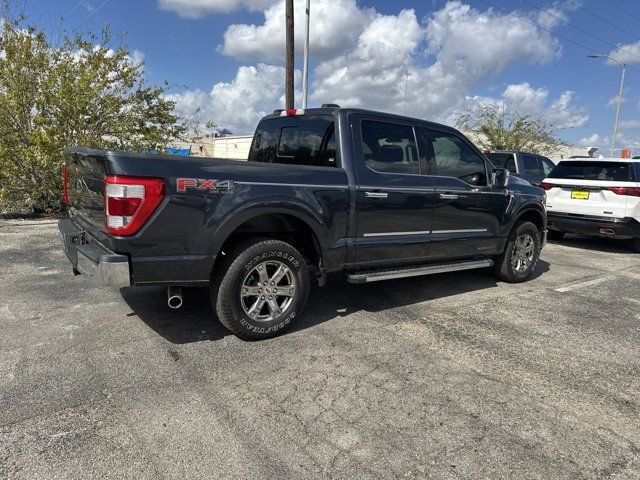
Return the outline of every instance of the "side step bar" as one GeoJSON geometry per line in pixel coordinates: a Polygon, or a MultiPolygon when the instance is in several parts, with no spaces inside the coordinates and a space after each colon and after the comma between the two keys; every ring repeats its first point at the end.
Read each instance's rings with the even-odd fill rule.
{"type": "Polygon", "coordinates": [[[463,261],[443,263],[436,263],[419,267],[413,267],[404,269],[386,270],[354,273],[347,277],[347,282],[355,284],[361,284],[385,280],[400,278],[426,275],[465,270],[490,267],[494,265],[493,259],[484,259],[480,260],[463,261]]]}

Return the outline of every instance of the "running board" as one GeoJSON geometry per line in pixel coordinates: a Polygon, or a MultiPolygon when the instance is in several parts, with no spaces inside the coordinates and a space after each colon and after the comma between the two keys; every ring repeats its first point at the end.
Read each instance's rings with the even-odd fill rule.
{"type": "Polygon", "coordinates": [[[403,269],[387,270],[364,272],[348,275],[347,282],[355,284],[361,284],[385,280],[426,275],[465,270],[490,267],[494,265],[493,259],[483,259],[481,260],[464,261],[443,263],[437,263],[420,267],[415,267],[403,269]]]}

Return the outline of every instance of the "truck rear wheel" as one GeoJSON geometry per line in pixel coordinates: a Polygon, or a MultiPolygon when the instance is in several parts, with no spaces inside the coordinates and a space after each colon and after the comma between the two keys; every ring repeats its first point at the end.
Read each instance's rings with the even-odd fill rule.
{"type": "Polygon", "coordinates": [[[227,252],[221,265],[214,269],[211,286],[211,300],[221,323],[239,338],[246,340],[258,340],[272,337],[286,330],[302,312],[307,301],[309,290],[309,272],[303,257],[293,246],[282,241],[267,239],[253,239],[239,245],[231,252],[227,252]]]}
{"type": "Polygon", "coordinates": [[[498,256],[495,260],[494,270],[496,274],[501,280],[512,283],[517,283],[522,282],[528,279],[534,271],[540,256],[541,246],[541,237],[540,232],[536,226],[530,222],[518,222],[513,228],[509,236],[505,250],[502,255],[498,256]]]}

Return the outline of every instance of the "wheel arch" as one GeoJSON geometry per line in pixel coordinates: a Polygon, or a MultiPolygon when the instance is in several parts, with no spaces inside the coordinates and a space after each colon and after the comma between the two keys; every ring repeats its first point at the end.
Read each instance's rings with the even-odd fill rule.
{"type": "Polygon", "coordinates": [[[303,207],[297,206],[256,206],[245,209],[220,225],[214,235],[213,253],[216,257],[231,249],[237,243],[253,237],[262,237],[282,240],[294,246],[305,258],[308,262],[316,266],[321,264],[326,242],[326,236],[322,223],[303,207]]]}
{"type": "Polygon", "coordinates": [[[536,206],[529,206],[531,207],[526,207],[519,211],[513,218],[509,226],[509,233],[517,223],[523,221],[527,221],[533,223],[537,227],[540,232],[542,232],[546,226],[545,215],[543,211],[536,206]]]}

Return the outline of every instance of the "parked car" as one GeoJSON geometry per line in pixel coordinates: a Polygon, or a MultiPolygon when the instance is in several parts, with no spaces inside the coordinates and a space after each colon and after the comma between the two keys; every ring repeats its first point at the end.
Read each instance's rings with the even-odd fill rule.
{"type": "Polygon", "coordinates": [[[65,252],[75,271],[105,285],[167,285],[170,306],[181,306],[180,286],[207,286],[218,318],[231,332],[244,339],[262,339],[282,331],[301,315],[310,287],[310,269],[321,286],[330,272],[343,272],[352,284],[492,266],[500,280],[522,283],[532,275],[546,238],[545,194],[541,188],[510,182],[508,170],[495,169],[466,137],[453,128],[431,122],[369,111],[329,107],[317,109],[276,111],[259,122],[247,162],[125,153],[75,147],[66,149],[65,196],[71,214],[59,224],[65,252]]]}
{"type": "Polygon", "coordinates": [[[611,158],[599,158],[588,160],[577,159],[561,161],[540,186],[547,191],[547,198],[549,238],[559,240],[567,232],[597,235],[623,239],[634,239],[635,250],[640,252],[640,161],[631,159],[611,158]]]}
{"type": "Polygon", "coordinates": [[[513,174],[525,179],[534,185],[539,185],[542,181],[551,171],[556,166],[549,158],[536,154],[518,151],[496,150],[487,150],[483,153],[490,159],[494,166],[507,169],[513,174]]]}

